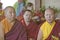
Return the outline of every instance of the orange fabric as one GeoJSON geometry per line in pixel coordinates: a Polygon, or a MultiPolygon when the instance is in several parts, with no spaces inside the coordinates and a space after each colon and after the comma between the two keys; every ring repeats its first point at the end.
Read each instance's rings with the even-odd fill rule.
{"type": "Polygon", "coordinates": [[[4,27],[4,33],[5,33],[9,32],[12,27],[11,23],[10,23],[5,19],[4,19],[1,21],[4,27]]]}

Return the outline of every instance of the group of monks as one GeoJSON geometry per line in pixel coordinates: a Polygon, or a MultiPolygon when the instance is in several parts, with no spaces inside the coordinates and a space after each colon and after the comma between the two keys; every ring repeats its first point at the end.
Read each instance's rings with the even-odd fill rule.
{"type": "MultiPolygon", "coordinates": [[[[44,17],[45,17],[45,20],[41,20],[39,21],[37,18],[39,24],[36,23],[35,21],[32,19],[34,16],[33,16],[33,11],[29,10],[29,8],[31,9],[30,7],[29,8],[27,8],[27,10],[22,11],[23,14],[20,15],[19,17],[22,17],[20,20],[17,19],[16,14],[14,7],[11,6],[8,6],[4,9],[4,16],[6,17],[0,22],[0,40],[60,40],[60,21],[59,20],[55,20],[55,12],[53,8],[48,8],[45,10],[44,17]],[[21,15],[23,15],[21,16],[21,15]]],[[[37,14],[35,14],[35,16],[38,16],[37,14],[39,14],[37,13],[37,14]]],[[[30,6],[30,5],[29,5],[30,6]]],[[[40,15],[39,16],[40,16],[40,15]]]]}

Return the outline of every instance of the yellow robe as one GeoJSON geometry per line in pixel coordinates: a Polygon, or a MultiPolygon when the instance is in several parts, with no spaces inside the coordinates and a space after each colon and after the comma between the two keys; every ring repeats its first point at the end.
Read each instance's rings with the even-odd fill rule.
{"type": "Polygon", "coordinates": [[[47,21],[43,23],[40,29],[43,33],[43,38],[41,39],[45,40],[47,37],[48,39],[48,37],[50,34],[55,24],[55,20],[54,22],[51,23],[53,24],[49,24],[47,21]]]}
{"type": "Polygon", "coordinates": [[[8,22],[7,19],[4,19],[0,22],[2,22],[4,29],[4,33],[5,33],[9,32],[12,27],[11,23],[8,22]]]}

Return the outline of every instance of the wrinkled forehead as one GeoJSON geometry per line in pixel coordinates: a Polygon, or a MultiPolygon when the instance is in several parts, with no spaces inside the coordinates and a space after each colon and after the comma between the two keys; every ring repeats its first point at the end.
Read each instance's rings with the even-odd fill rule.
{"type": "Polygon", "coordinates": [[[14,9],[13,8],[9,8],[6,10],[10,11],[14,11],[14,9]]]}
{"type": "Polygon", "coordinates": [[[3,11],[5,11],[5,14],[3,15],[14,14],[15,16],[15,12],[14,8],[8,7],[10,8],[7,8],[3,11]]]}
{"type": "Polygon", "coordinates": [[[13,8],[6,8],[5,12],[15,12],[13,8]]]}

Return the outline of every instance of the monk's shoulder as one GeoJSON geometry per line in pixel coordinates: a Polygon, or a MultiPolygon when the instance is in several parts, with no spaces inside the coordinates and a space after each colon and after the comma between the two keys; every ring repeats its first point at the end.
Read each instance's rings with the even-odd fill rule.
{"type": "Polygon", "coordinates": [[[46,22],[43,22],[41,25],[40,29],[42,30],[46,28],[45,27],[46,22]]]}
{"type": "Polygon", "coordinates": [[[16,20],[16,21],[18,25],[22,25],[22,23],[18,20],[16,20]]]}
{"type": "Polygon", "coordinates": [[[43,22],[42,19],[39,25],[40,26],[44,24],[45,20],[43,22]]]}
{"type": "Polygon", "coordinates": [[[60,20],[55,20],[56,24],[60,25],[60,20]]]}
{"type": "Polygon", "coordinates": [[[3,23],[4,23],[6,19],[4,19],[0,22],[3,23]]]}
{"type": "Polygon", "coordinates": [[[21,22],[17,20],[16,24],[17,22],[17,26],[18,26],[23,29],[24,27],[22,23],[23,22],[21,22]]]}
{"type": "Polygon", "coordinates": [[[60,31],[60,20],[56,20],[55,27],[55,29],[59,29],[60,31]]]}

